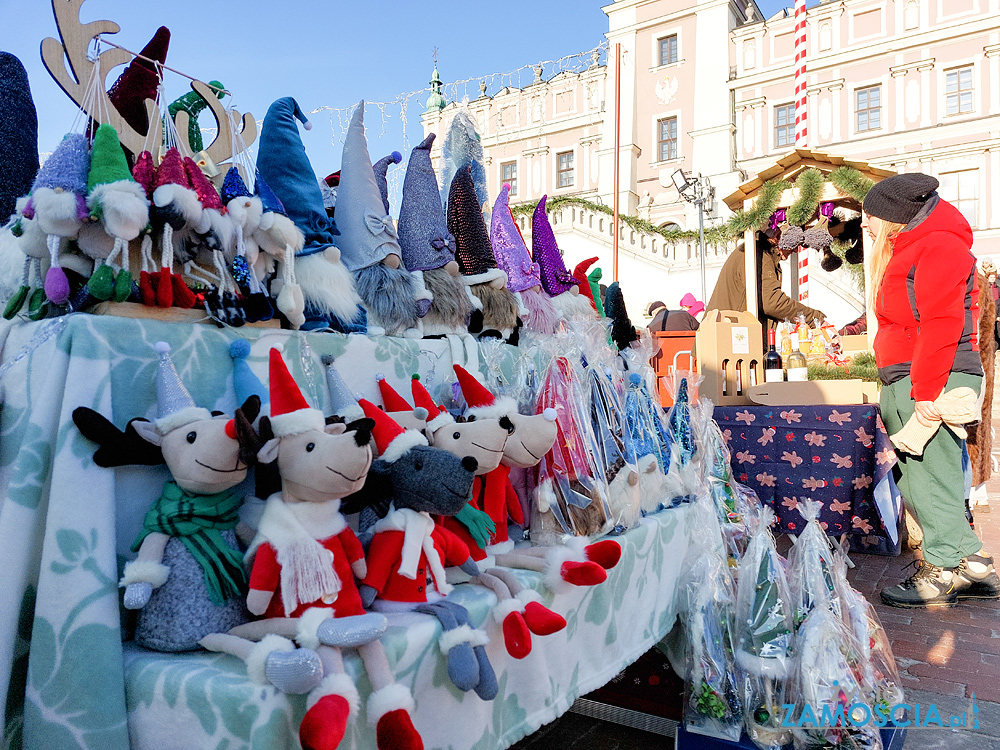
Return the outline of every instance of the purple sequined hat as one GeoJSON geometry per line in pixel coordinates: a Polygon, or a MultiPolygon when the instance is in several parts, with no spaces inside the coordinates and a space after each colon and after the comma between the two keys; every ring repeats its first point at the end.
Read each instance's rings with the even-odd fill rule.
{"type": "Polygon", "coordinates": [[[553,297],[557,296],[571,289],[579,283],[566,268],[545,210],[547,196],[543,195],[534,212],[532,223],[532,240],[533,258],[540,268],[542,286],[546,293],[553,297]]]}
{"type": "Polygon", "coordinates": [[[490,237],[498,267],[507,273],[508,279],[507,288],[512,292],[521,292],[541,285],[540,270],[538,264],[533,262],[519,230],[512,217],[508,204],[510,185],[504,184],[494,205],[491,220],[490,237]]]}

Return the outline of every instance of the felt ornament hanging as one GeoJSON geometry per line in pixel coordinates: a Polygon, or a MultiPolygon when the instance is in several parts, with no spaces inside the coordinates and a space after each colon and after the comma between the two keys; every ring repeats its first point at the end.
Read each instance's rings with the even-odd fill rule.
{"type": "MultiPolygon", "coordinates": [[[[161,25],[136,57],[131,61],[108,91],[108,99],[132,129],[137,133],[148,133],[151,125],[145,103],[147,99],[156,99],[160,81],[160,72],[166,59],[170,40],[170,30],[161,25]]],[[[136,164],[138,164],[138,155],[133,155],[136,164]]]]}
{"type": "Polygon", "coordinates": [[[799,247],[801,247],[805,241],[805,234],[802,228],[796,225],[786,225],[781,228],[781,235],[778,242],[778,247],[783,250],[797,251],[799,247]]]}
{"type": "Polygon", "coordinates": [[[830,250],[833,242],[833,238],[830,233],[830,222],[833,217],[834,207],[833,202],[822,202],[818,210],[818,222],[804,233],[804,242],[807,247],[823,252],[823,257],[821,264],[822,269],[828,272],[836,271],[844,261],[830,250]]]}
{"type": "Polygon", "coordinates": [[[301,288],[295,280],[294,267],[295,254],[301,250],[304,244],[304,236],[288,216],[281,202],[258,172],[255,181],[255,191],[261,200],[263,212],[259,225],[253,236],[261,251],[253,272],[261,286],[275,268],[281,268],[282,284],[278,297],[277,307],[296,330],[304,323],[304,301],[301,288]]]}
{"type": "MultiPolygon", "coordinates": [[[[188,113],[189,117],[188,128],[188,143],[192,151],[196,153],[203,151],[204,147],[201,130],[198,121],[198,117],[210,104],[196,91],[192,90],[169,104],[168,110],[171,120],[182,110],[188,113]]],[[[214,80],[208,83],[209,88],[215,93],[217,99],[222,100],[227,94],[225,88],[221,82],[214,80]]]]}

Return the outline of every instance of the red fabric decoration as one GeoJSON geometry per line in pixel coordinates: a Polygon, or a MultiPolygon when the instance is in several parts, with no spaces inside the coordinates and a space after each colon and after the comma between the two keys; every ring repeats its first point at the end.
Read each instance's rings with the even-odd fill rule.
{"type": "Polygon", "coordinates": [[[271,348],[269,356],[269,381],[271,412],[272,417],[310,408],[300,391],[298,386],[292,377],[278,350],[271,348]]]}
{"type": "Polygon", "coordinates": [[[153,186],[154,190],[162,185],[175,184],[190,189],[191,185],[186,172],[181,154],[176,147],[168,149],[156,172],[155,180],[153,186]]]}
{"type": "Polygon", "coordinates": [[[171,274],[171,282],[173,298],[173,306],[184,309],[190,309],[194,307],[196,300],[194,294],[187,286],[179,274],[171,274]]]}
{"type": "Polygon", "coordinates": [[[458,379],[462,392],[468,407],[472,408],[490,406],[495,403],[495,396],[482,384],[472,376],[469,372],[459,365],[452,365],[458,379]]]}
{"type": "Polygon", "coordinates": [[[142,186],[148,198],[152,198],[153,185],[155,178],[155,167],[153,163],[152,154],[148,151],[142,151],[137,158],[135,165],[132,170],[132,175],[136,182],[142,186]]]}
{"type": "Polygon", "coordinates": [[[159,77],[156,72],[156,65],[150,60],[155,60],[162,64],[166,59],[170,38],[170,30],[161,26],[140,53],[144,57],[136,57],[125,69],[108,91],[110,101],[130,126],[138,133],[145,134],[150,127],[145,102],[146,98],[155,100],[159,77]]]}
{"type": "Polygon", "coordinates": [[[173,306],[173,294],[171,272],[169,268],[165,267],[161,267],[159,271],[156,286],[156,306],[166,308],[173,306]]]}
{"type": "MultiPolygon", "coordinates": [[[[380,409],[365,399],[360,399],[358,403],[362,408],[366,417],[373,419],[376,423],[372,433],[379,454],[383,454],[393,440],[404,433],[404,429],[400,426],[380,409]]],[[[274,407],[272,402],[272,413],[274,407]]]]}
{"type": "Polygon", "coordinates": [[[224,214],[226,210],[222,203],[219,193],[191,157],[185,157],[183,163],[190,184],[197,194],[203,208],[216,210],[224,214]]]}
{"type": "Polygon", "coordinates": [[[379,377],[377,381],[386,412],[412,411],[413,407],[397,392],[393,388],[383,377],[379,377]]]}

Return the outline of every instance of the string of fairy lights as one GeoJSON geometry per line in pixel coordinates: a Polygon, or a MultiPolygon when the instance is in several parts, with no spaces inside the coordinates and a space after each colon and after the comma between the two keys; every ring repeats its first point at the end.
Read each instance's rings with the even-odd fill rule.
{"type": "MultiPolygon", "coordinates": [[[[517,90],[565,72],[579,73],[606,64],[609,44],[605,41],[590,49],[558,58],[524,65],[512,71],[491,73],[442,84],[441,91],[446,100],[466,107],[472,99],[491,98],[507,89],[517,90]]],[[[388,171],[387,178],[391,206],[398,207],[406,166],[412,145],[407,132],[411,113],[416,111],[418,118],[424,111],[424,102],[433,89],[429,86],[421,89],[400,94],[388,101],[365,101],[366,135],[372,160],[376,161],[391,150],[397,150],[403,155],[403,163],[388,171]],[[385,153],[379,151],[379,144],[384,140],[392,144],[383,147],[385,153]]],[[[309,115],[327,114],[331,132],[331,144],[335,146],[342,144],[350,121],[357,104],[342,107],[320,106],[309,111],[309,115]]],[[[490,118],[496,118],[499,126],[500,110],[490,113],[490,118]]],[[[438,138],[443,138],[445,133],[438,133],[438,138]]]]}

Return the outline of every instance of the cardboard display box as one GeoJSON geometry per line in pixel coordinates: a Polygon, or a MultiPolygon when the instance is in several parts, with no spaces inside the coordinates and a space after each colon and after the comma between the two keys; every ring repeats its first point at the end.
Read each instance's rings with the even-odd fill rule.
{"type": "Polygon", "coordinates": [[[709,310],[705,314],[696,335],[697,364],[699,373],[705,378],[701,385],[701,393],[711,399],[716,405],[731,406],[751,403],[747,393],[752,384],[763,382],[763,357],[762,328],[756,317],[748,312],[709,310]]]}

